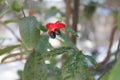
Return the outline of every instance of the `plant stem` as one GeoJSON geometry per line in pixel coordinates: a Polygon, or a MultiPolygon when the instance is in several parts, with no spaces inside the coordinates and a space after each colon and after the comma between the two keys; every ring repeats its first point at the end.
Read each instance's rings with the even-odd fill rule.
{"type": "MultiPolygon", "coordinates": [[[[73,31],[74,29],[77,33],[77,26],[79,14],[79,0],[75,0],[73,1],[74,5],[73,9],[72,13],[73,11],[72,16],[72,23],[73,21],[72,25],[73,31]]],[[[74,43],[76,44],[76,37],[72,36],[71,39],[73,42],[74,43]]]]}
{"type": "Polygon", "coordinates": [[[21,9],[24,17],[26,17],[23,6],[22,9],[21,9]]]}
{"type": "MultiPolygon", "coordinates": [[[[70,6],[71,0],[65,0],[66,2],[65,1],[66,5],[66,25],[69,26],[70,25],[70,21],[69,23],[70,20],[71,10],[71,4],[70,6]]],[[[66,31],[66,35],[69,37],[70,37],[69,33],[70,32],[66,31]]]]}

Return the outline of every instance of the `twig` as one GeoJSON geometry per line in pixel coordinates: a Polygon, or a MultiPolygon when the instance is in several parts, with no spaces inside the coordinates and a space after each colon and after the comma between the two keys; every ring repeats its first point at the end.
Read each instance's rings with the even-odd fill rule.
{"type": "MultiPolygon", "coordinates": [[[[105,66],[105,65],[110,58],[112,45],[113,43],[115,32],[117,28],[116,25],[114,28],[113,26],[110,36],[110,41],[107,53],[107,55],[104,60],[100,63],[99,63],[97,68],[96,69],[104,68],[105,66]]],[[[92,66],[90,69],[94,69],[92,66]]]]}
{"type": "Polygon", "coordinates": [[[110,43],[108,48],[107,55],[104,60],[104,61],[99,64],[104,65],[110,58],[111,48],[113,43],[115,32],[117,28],[116,26],[114,27],[113,28],[110,35],[110,43]]]}
{"type": "Polygon", "coordinates": [[[105,75],[105,71],[104,74],[103,72],[97,80],[99,80],[105,75]]]}
{"type": "Polygon", "coordinates": [[[13,62],[21,60],[24,60],[28,57],[22,57],[24,58],[19,58],[9,61],[5,61],[7,62],[0,63],[0,65],[3,64],[13,62]]]}
{"type": "Polygon", "coordinates": [[[23,6],[21,9],[24,17],[26,17],[23,6]]]}
{"type": "Polygon", "coordinates": [[[117,56],[119,52],[120,48],[120,38],[119,41],[116,52],[115,53],[115,59],[112,61],[108,63],[107,62],[110,58],[111,53],[110,55],[111,51],[110,51],[113,43],[115,32],[117,28],[118,27],[113,27],[110,38],[110,42],[108,52],[106,57],[103,62],[99,63],[97,68],[95,69],[92,67],[90,67],[90,70],[95,71],[102,71],[105,73],[103,74],[101,75],[98,80],[99,80],[103,77],[106,72],[109,72],[113,66],[116,62],[117,60],[117,56]]]}
{"type": "Polygon", "coordinates": [[[35,1],[31,0],[30,1],[30,7],[29,16],[33,16],[35,12],[33,8],[33,2],[35,1]]]}
{"type": "MultiPolygon", "coordinates": [[[[65,0],[66,2],[65,1],[66,5],[66,24],[67,26],[70,25],[70,21],[69,23],[71,11],[71,5],[70,7],[71,0],[65,0]]],[[[62,57],[62,69],[64,67],[64,63],[66,58],[67,58],[68,55],[67,54],[63,54],[62,57]]],[[[66,31],[66,36],[67,34],[68,38],[70,38],[69,33],[70,32],[66,31]]]]}
{"type": "Polygon", "coordinates": [[[18,41],[21,42],[21,39],[17,36],[13,30],[6,25],[0,21],[1,24],[5,26],[5,28],[9,30],[18,41]]]}
{"type": "Polygon", "coordinates": [[[116,52],[115,53],[115,63],[117,61],[117,57],[120,50],[120,38],[119,40],[116,52]]]}
{"type": "MultiPolygon", "coordinates": [[[[79,13],[79,0],[75,0],[73,1],[74,3],[73,12],[72,17],[73,15],[72,19],[72,23],[73,21],[72,26],[73,30],[77,31],[77,26],[79,13]]],[[[72,36],[71,39],[73,42],[74,43],[76,44],[76,37],[72,36]]]]}
{"type": "MultiPolygon", "coordinates": [[[[71,0],[65,0],[66,6],[66,21],[65,22],[68,27],[70,25],[70,21],[69,23],[70,20],[71,10],[71,4],[70,6],[71,0]]],[[[69,33],[70,32],[66,31],[66,35],[70,38],[69,33]]]]}
{"type": "Polygon", "coordinates": [[[61,58],[62,60],[62,64],[61,68],[65,67],[64,66],[64,64],[68,56],[68,54],[63,54],[61,58]]]}
{"type": "MultiPolygon", "coordinates": [[[[101,79],[107,72],[108,74],[116,62],[114,61],[116,60],[114,60],[110,62],[105,65],[104,66],[104,67],[99,68],[98,71],[101,72],[99,71],[103,72],[99,78],[96,80],[101,80],[101,79]]],[[[96,69],[96,71],[97,71],[97,70],[96,69]]]]}
{"type": "Polygon", "coordinates": [[[7,26],[4,28],[7,28],[14,36],[20,43],[21,41],[19,37],[18,37],[12,29],[7,26]]]}

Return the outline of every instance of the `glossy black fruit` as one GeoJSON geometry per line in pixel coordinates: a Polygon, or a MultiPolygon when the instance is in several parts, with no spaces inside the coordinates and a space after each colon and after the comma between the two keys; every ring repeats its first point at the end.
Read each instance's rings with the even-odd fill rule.
{"type": "Polygon", "coordinates": [[[54,31],[56,35],[60,35],[61,33],[59,29],[55,29],[54,31]]]}
{"type": "Polygon", "coordinates": [[[56,36],[55,32],[51,32],[50,35],[51,38],[55,38],[56,36]]]}

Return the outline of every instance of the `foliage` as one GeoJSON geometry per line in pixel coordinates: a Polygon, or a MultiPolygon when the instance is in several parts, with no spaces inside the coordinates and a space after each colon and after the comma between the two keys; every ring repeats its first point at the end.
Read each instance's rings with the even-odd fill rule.
{"type": "Polygon", "coordinates": [[[42,59],[40,54],[35,52],[32,52],[28,58],[26,63],[25,66],[23,73],[23,76],[22,80],[47,80],[47,73],[45,64],[43,60],[42,59]]]}
{"type": "Polygon", "coordinates": [[[89,73],[88,68],[84,55],[80,52],[72,48],[67,47],[63,47],[63,48],[54,49],[50,51],[47,51],[43,53],[36,53],[34,50],[31,54],[27,60],[23,74],[23,80],[37,80],[35,79],[40,80],[50,80],[48,79],[53,80],[66,80],[66,77],[70,79],[79,80],[77,79],[84,80],[88,80],[89,78],[89,73]],[[62,53],[68,53],[69,56],[68,57],[64,65],[64,68],[62,70],[56,67],[54,66],[56,65],[49,64],[45,64],[43,60],[45,59],[43,58],[47,58],[56,56],[60,54],[64,54],[62,53]],[[30,76],[31,75],[33,76],[30,76]]]}
{"type": "MultiPolygon", "coordinates": [[[[28,52],[28,57],[26,62],[25,65],[24,69],[22,73],[22,80],[73,80],[71,79],[78,80],[88,80],[90,77],[90,71],[89,73],[86,57],[82,52],[78,50],[70,40],[62,32],[61,37],[63,39],[67,46],[62,47],[53,49],[50,45],[48,39],[49,41],[49,39],[48,35],[42,35],[41,36],[40,31],[44,31],[45,32],[47,30],[42,30],[44,29],[40,27],[44,27],[37,21],[36,17],[24,17],[18,21],[20,33],[21,34],[22,44],[23,47],[22,48],[28,52]],[[65,62],[63,66],[63,68],[59,68],[55,65],[57,64],[51,64],[53,63],[52,61],[56,62],[55,61],[55,59],[51,61],[50,57],[51,58],[54,58],[59,55],[64,54],[64,53],[69,55],[67,57],[65,62]],[[49,59],[51,63],[49,64],[45,64],[45,60],[46,60],[49,59]],[[50,49],[50,51],[47,51],[47,49],[50,49]]],[[[6,54],[4,53],[9,52],[11,51],[15,48],[21,46],[19,45],[14,45],[16,46],[11,46],[0,50],[1,51],[1,55],[6,54]]],[[[25,52],[21,53],[15,53],[7,56],[2,59],[2,62],[9,58],[14,57],[19,55],[23,55],[25,52]]],[[[71,28],[66,28],[67,31],[69,31],[75,36],[77,35],[74,30],[70,29],[71,28]]],[[[93,63],[92,59],[91,62],[93,63]]],[[[88,58],[90,58],[89,56],[88,58]]]]}
{"type": "Polygon", "coordinates": [[[14,46],[9,46],[0,50],[0,55],[2,55],[13,50],[15,48],[21,46],[19,45],[12,45],[14,46]]]}
{"type": "Polygon", "coordinates": [[[17,53],[11,54],[5,57],[0,61],[3,62],[7,59],[12,57],[19,56],[24,54],[24,52],[20,53],[17,53]]]}
{"type": "Polygon", "coordinates": [[[55,7],[54,6],[49,9],[48,10],[48,11],[45,15],[45,19],[49,19],[49,18],[54,16],[58,13],[59,13],[63,16],[64,16],[62,12],[55,7]]]}
{"type": "Polygon", "coordinates": [[[89,80],[90,76],[89,78],[89,73],[87,64],[85,60],[85,58],[81,52],[76,52],[78,53],[72,53],[67,59],[64,65],[63,70],[64,74],[63,72],[64,80],[89,80]]]}
{"type": "MultiPolygon", "coordinates": [[[[18,71],[18,73],[22,80],[91,80],[91,77],[96,77],[94,76],[93,76],[91,70],[90,72],[91,67],[94,69],[98,67],[97,63],[93,57],[88,55],[86,55],[76,47],[76,46],[65,33],[65,32],[69,32],[71,37],[71,35],[78,38],[78,33],[71,28],[73,27],[66,25],[65,30],[61,30],[61,35],[57,36],[56,39],[61,43],[61,47],[57,48],[52,47],[49,42],[49,35],[47,35],[47,30],[44,23],[46,23],[48,19],[57,15],[58,14],[60,14],[62,18],[59,18],[60,20],[65,18],[65,13],[58,9],[57,7],[53,6],[49,8],[49,9],[44,6],[35,5],[31,2],[29,6],[31,7],[28,7],[29,0],[0,0],[0,4],[4,5],[3,9],[2,11],[0,7],[0,19],[4,16],[9,15],[8,12],[13,14],[12,15],[16,18],[8,19],[4,20],[0,22],[1,24],[6,26],[10,23],[14,23],[18,25],[20,34],[20,38],[21,37],[19,42],[20,44],[13,45],[1,48],[0,51],[0,56],[4,55],[6,55],[2,58],[1,63],[5,62],[7,59],[12,58],[17,56],[21,56],[25,55],[26,59],[26,61],[25,66],[23,71],[18,71]],[[64,60],[61,56],[60,60],[61,59],[59,62],[56,58],[56,57],[61,55],[62,56],[67,55],[64,60]],[[25,10],[29,15],[31,11],[33,15],[29,16],[25,14],[25,10]],[[37,17],[35,15],[39,15],[44,17],[44,19],[37,17]],[[56,65],[60,62],[63,65],[61,66],[56,65]],[[19,52],[14,52],[12,51],[19,49],[19,52]],[[45,15],[40,15],[43,13],[40,13],[45,11],[47,12],[43,14],[45,15]],[[50,63],[45,63],[46,60],[49,60],[50,63]],[[89,66],[89,61],[92,65],[93,66],[89,66]],[[35,11],[34,8],[38,8],[35,11]],[[12,53],[10,54],[7,53],[12,53]]],[[[119,73],[120,75],[119,69],[120,65],[120,61],[119,59],[115,65],[109,73],[110,74],[105,73],[105,74],[102,78],[102,80],[119,80],[119,73]]],[[[96,9],[96,6],[94,6],[96,0],[88,0],[88,5],[84,6],[84,17],[88,20],[90,20],[92,16],[96,9]],[[89,5],[90,1],[92,1],[94,5],[89,5]]],[[[119,30],[120,28],[120,12],[118,12],[117,19],[117,26],[119,30]]],[[[4,41],[0,38],[0,44],[4,41]]],[[[37,4],[37,1],[43,1],[41,0],[35,0],[37,4]]]]}
{"type": "Polygon", "coordinates": [[[39,32],[40,34],[40,32],[37,28],[39,25],[35,17],[25,17],[27,18],[23,18],[19,21],[18,25],[19,24],[20,33],[23,41],[23,44],[29,49],[33,49],[37,44],[40,38],[39,32]]]}
{"type": "Polygon", "coordinates": [[[92,5],[88,6],[86,6],[84,10],[84,14],[87,20],[91,19],[92,16],[95,11],[96,7],[92,5]]]}
{"type": "Polygon", "coordinates": [[[21,1],[17,0],[7,0],[7,2],[8,2],[10,6],[13,11],[20,12],[22,7],[25,0],[19,0],[21,1]]]}
{"type": "Polygon", "coordinates": [[[119,73],[120,75],[119,69],[120,65],[120,61],[119,59],[111,71],[111,74],[109,76],[109,80],[119,80],[120,78],[119,73]]]}
{"type": "Polygon", "coordinates": [[[67,29],[65,30],[71,32],[72,35],[78,37],[77,33],[70,27],[72,26],[68,26],[64,29],[67,29]]]}

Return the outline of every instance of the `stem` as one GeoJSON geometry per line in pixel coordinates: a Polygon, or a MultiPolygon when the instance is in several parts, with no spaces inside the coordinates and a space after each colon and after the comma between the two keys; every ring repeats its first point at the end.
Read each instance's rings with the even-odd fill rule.
{"type": "MultiPolygon", "coordinates": [[[[70,25],[70,21],[71,9],[71,4],[70,6],[71,0],[65,0],[66,2],[65,1],[66,5],[66,25],[69,26],[70,25]]],[[[62,66],[61,66],[63,69],[65,60],[66,59],[68,55],[67,54],[63,54],[62,57],[62,66]]],[[[66,31],[66,35],[67,35],[69,39],[70,37],[69,33],[70,35],[69,31],[66,31]]]]}
{"type": "MultiPolygon", "coordinates": [[[[73,18],[72,16],[72,23],[73,21],[72,25],[73,31],[74,29],[77,33],[77,26],[78,20],[79,14],[78,16],[79,12],[79,0],[75,0],[72,2],[74,2],[73,15],[72,13],[73,18]]],[[[71,39],[73,42],[74,43],[76,43],[76,37],[72,36],[71,39]]]]}
{"type": "Polygon", "coordinates": [[[119,40],[116,52],[115,53],[115,61],[117,61],[117,57],[120,50],[120,38],[119,40]]]}
{"type": "Polygon", "coordinates": [[[27,57],[22,57],[24,58],[17,58],[13,60],[9,61],[6,61],[2,63],[0,63],[0,65],[3,64],[14,62],[22,60],[26,60],[27,57]]]}
{"type": "Polygon", "coordinates": [[[21,9],[24,17],[26,17],[23,6],[21,9]]]}
{"type": "Polygon", "coordinates": [[[0,21],[0,25],[1,23],[4,27],[5,25],[6,30],[7,28],[17,40],[17,41],[21,42],[21,40],[15,33],[12,29],[0,21]]]}
{"type": "MultiPolygon", "coordinates": [[[[70,20],[71,7],[70,5],[71,1],[72,0],[65,0],[66,2],[65,1],[66,5],[66,25],[69,26],[70,24],[69,20],[70,20]]],[[[70,37],[69,34],[68,30],[67,32],[66,30],[66,34],[69,38],[70,37]]]]}
{"type": "Polygon", "coordinates": [[[31,0],[30,3],[30,7],[29,16],[34,16],[35,10],[34,12],[33,6],[33,2],[35,1],[31,0]]]}
{"type": "Polygon", "coordinates": [[[99,63],[102,65],[103,65],[110,59],[110,55],[113,42],[116,29],[117,29],[116,25],[115,28],[114,26],[111,32],[110,39],[110,43],[108,48],[107,55],[103,62],[99,63]]]}

